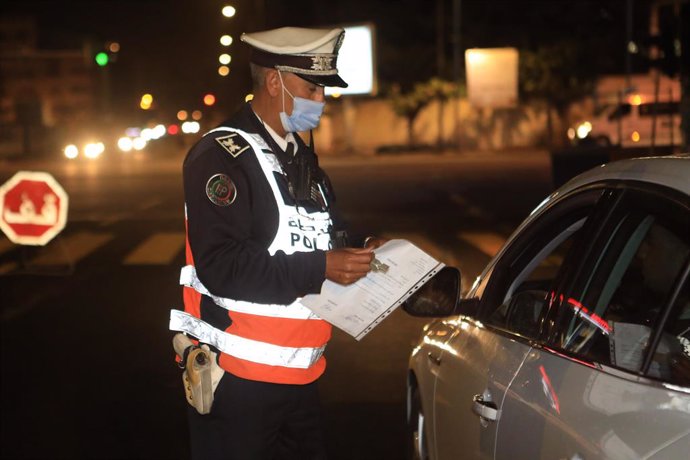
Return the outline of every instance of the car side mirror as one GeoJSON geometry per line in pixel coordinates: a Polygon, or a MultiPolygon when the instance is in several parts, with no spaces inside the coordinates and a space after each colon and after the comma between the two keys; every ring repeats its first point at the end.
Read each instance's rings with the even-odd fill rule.
{"type": "Polygon", "coordinates": [[[461,275],[459,269],[446,266],[434,276],[402,304],[402,308],[410,315],[420,317],[442,317],[470,313],[476,310],[477,301],[474,299],[460,300],[461,275]]]}

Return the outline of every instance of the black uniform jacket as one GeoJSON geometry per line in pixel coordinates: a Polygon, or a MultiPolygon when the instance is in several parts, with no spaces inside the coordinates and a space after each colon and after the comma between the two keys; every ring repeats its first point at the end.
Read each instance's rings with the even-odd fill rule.
{"type": "MultiPolygon", "coordinates": [[[[225,131],[217,131],[203,137],[189,152],[184,162],[183,174],[188,237],[198,277],[210,292],[216,296],[258,303],[290,304],[298,297],[311,293],[318,293],[325,278],[325,252],[320,250],[309,252],[296,252],[290,255],[278,250],[272,257],[267,250],[278,228],[278,210],[272,190],[249,144],[239,136],[233,137],[232,149],[225,148],[218,140],[232,133],[225,131]],[[209,191],[210,180],[219,174],[226,175],[234,189],[234,195],[221,197],[226,201],[213,200],[213,190],[209,191]]],[[[238,128],[246,132],[259,134],[276,153],[282,153],[247,103],[233,118],[220,125],[238,128]]],[[[221,313],[212,303],[210,298],[202,296],[202,317],[217,327],[229,326],[227,312],[221,313]]],[[[288,204],[291,200],[285,175],[276,174],[283,198],[288,204]]],[[[298,154],[314,155],[313,150],[307,146],[295,135],[299,147],[298,154]]],[[[335,198],[329,193],[330,205],[335,198]]],[[[261,156],[268,152],[256,152],[261,156]]]]}

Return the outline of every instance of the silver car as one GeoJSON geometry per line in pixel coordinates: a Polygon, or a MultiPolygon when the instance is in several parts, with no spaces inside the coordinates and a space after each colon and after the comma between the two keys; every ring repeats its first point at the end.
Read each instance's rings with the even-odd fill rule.
{"type": "Polygon", "coordinates": [[[570,181],[540,204],[513,234],[463,298],[459,299],[459,270],[447,267],[404,304],[409,314],[437,318],[427,326],[409,361],[408,414],[412,449],[417,458],[438,460],[457,459],[690,459],[690,156],[675,156],[621,161],[596,168],[570,181]]]}

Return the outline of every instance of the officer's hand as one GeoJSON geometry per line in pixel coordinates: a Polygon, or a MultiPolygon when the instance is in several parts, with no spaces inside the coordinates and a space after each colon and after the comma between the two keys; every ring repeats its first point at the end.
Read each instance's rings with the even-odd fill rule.
{"type": "Polygon", "coordinates": [[[342,248],[333,250],[326,251],[326,278],[331,281],[344,285],[348,285],[353,283],[365,276],[370,270],[370,264],[374,256],[373,250],[366,248],[342,248]]]}

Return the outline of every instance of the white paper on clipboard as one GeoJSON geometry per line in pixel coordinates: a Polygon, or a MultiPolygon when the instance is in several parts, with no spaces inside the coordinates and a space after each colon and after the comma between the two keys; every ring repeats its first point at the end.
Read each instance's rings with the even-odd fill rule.
{"type": "Polygon", "coordinates": [[[390,267],[386,273],[372,271],[365,277],[349,286],[345,286],[326,280],[322,287],[321,293],[308,295],[301,299],[301,303],[320,317],[347,333],[360,340],[445,265],[435,259],[407,240],[397,239],[389,241],[375,250],[375,256],[381,262],[390,267]]]}

